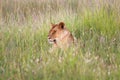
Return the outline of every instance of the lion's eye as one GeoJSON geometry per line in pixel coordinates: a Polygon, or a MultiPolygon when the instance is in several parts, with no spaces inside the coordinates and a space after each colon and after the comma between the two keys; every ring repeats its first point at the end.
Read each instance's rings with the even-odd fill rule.
{"type": "Polygon", "coordinates": [[[56,33],[56,32],[55,30],[52,34],[56,33]]]}

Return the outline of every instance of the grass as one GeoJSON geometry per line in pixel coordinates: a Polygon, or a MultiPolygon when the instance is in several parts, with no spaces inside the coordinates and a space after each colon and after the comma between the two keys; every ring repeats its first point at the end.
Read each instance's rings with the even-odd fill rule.
{"type": "Polygon", "coordinates": [[[68,0],[69,1],[63,0],[50,0],[52,1],[46,0],[47,1],[42,0],[38,1],[39,0],[23,0],[19,1],[15,0],[2,0],[2,9],[1,7],[2,16],[0,24],[0,80],[119,80],[120,78],[120,24],[119,19],[120,21],[119,4],[119,0],[108,1],[100,0],[92,0],[90,3],[86,0],[74,0],[76,1],[68,0]],[[50,28],[50,23],[57,23],[63,21],[67,27],[77,39],[78,41],[76,52],[73,50],[74,46],[65,51],[59,49],[52,53],[48,53],[51,46],[48,42],[47,39],[48,32],[50,28]]]}

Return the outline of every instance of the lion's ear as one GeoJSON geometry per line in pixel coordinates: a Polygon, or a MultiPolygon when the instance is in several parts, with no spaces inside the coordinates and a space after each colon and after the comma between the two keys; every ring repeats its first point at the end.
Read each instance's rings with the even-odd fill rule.
{"type": "Polygon", "coordinates": [[[63,23],[65,22],[60,22],[59,25],[61,29],[64,29],[65,24],[63,23]]]}
{"type": "Polygon", "coordinates": [[[56,24],[51,23],[51,28],[56,24]]]}

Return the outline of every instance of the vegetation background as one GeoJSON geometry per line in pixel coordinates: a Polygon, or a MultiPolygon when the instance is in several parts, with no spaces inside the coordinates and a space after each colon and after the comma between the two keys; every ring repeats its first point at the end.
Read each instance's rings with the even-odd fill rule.
{"type": "Polygon", "coordinates": [[[120,0],[0,0],[0,80],[120,80],[120,0]],[[52,53],[48,53],[51,46],[48,42],[47,39],[48,32],[50,28],[50,23],[60,23],[58,22],[63,21],[67,27],[73,34],[77,38],[78,42],[78,46],[75,52],[72,47],[66,51],[58,50],[52,53]]]}

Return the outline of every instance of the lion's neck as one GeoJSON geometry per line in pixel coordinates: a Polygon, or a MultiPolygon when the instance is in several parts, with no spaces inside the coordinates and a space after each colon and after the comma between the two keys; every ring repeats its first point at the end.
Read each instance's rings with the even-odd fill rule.
{"type": "Polygon", "coordinates": [[[69,41],[70,37],[70,32],[66,31],[64,31],[62,35],[61,33],[61,36],[57,42],[56,41],[57,46],[63,48],[64,47],[68,47],[70,43],[69,44],[70,39],[69,41]]]}

